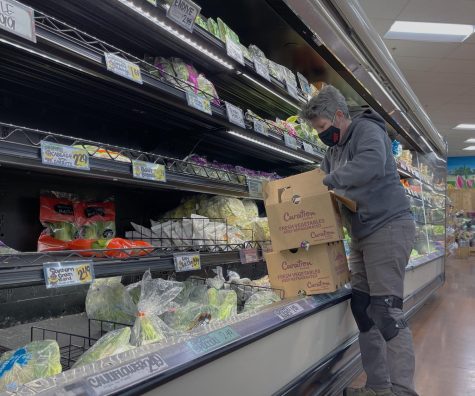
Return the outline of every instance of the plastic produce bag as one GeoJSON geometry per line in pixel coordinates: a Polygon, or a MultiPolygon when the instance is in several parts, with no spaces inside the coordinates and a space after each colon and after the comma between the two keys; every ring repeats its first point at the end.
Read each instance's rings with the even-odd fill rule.
{"type": "Polygon", "coordinates": [[[21,385],[34,380],[51,376],[61,373],[62,369],[60,361],[60,354],[59,347],[56,341],[50,340],[34,341],[16,350],[7,352],[0,356],[0,392],[9,391],[16,391],[21,385]]]}
{"type": "Polygon", "coordinates": [[[209,305],[205,305],[193,302],[188,302],[187,304],[178,308],[172,312],[166,313],[163,317],[164,321],[173,329],[181,333],[189,332],[196,328],[208,325],[211,321],[213,317],[217,316],[218,309],[209,305]]]}
{"type": "Polygon", "coordinates": [[[75,203],[74,208],[76,223],[80,229],[79,233],[82,239],[110,239],[116,237],[115,217],[116,219],[115,204],[111,198],[110,200],[91,202],[84,202],[84,201],[75,203]]]}
{"type": "Polygon", "coordinates": [[[86,298],[86,311],[88,318],[92,319],[101,320],[130,325],[134,323],[136,307],[131,296],[121,281],[121,277],[113,277],[115,278],[96,279],[89,289],[86,298]]]}
{"type": "Polygon", "coordinates": [[[200,91],[198,91],[198,95],[203,96],[207,99],[212,101],[214,104],[219,105],[220,103],[219,97],[214,85],[202,74],[199,74],[198,78],[197,79],[197,84],[200,91]]]}
{"type": "Polygon", "coordinates": [[[252,221],[254,219],[259,217],[259,210],[257,204],[254,200],[249,199],[245,199],[242,201],[246,211],[248,220],[252,221]]]}
{"type": "Polygon", "coordinates": [[[94,345],[83,354],[80,357],[72,367],[75,368],[98,361],[107,357],[115,355],[124,352],[133,348],[129,343],[131,332],[130,327],[125,327],[110,332],[101,337],[94,345]]]}
{"type": "Polygon", "coordinates": [[[212,278],[207,278],[206,283],[209,287],[214,288],[218,290],[222,288],[225,282],[225,279],[223,274],[223,270],[221,266],[217,266],[217,267],[212,269],[212,270],[216,275],[216,277],[212,278]]]}
{"type": "Polygon", "coordinates": [[[253,232],[253,236],[255,241],[269,241],[271,240],[270,235],[269,225],[267,217],[263,218],[257,218],[252,221],[253,232]]]}
{"type": "Polygon", "coordinates": [[[256,60],[263,64],[267,66],[269,65],[269,61],[263,51],[258,48],[258,47],[254,45],[250,45],[249,48],[249,50],[252,60],[256,60]]]}
{"type": "Polygon", "coordinates": [[[218,18],[217,21],[219,30],[219,34],[222,41],[226,42],[227,37],[237,44],[240,44],[239,38],[237,34],[231,29],[229,27],[221,18],[218,18]]]}
{"type": "Polygon", "coordinates": [[[213,197],[200,203],[200,207],[197,213],[212,219],[221,218],[226,219],[227,223],[231,225],[235,225],[241,228],[249,228],[249,222],[247,219],[247,214],[243,203],[239,200],[240,199],[220,196],[213,196],[213,197]]]}
{"type": "Polygon", "coordinates": [[[269,60],[269,71],[271,75],[272,76],[278,80],[282,82],[286,81],[285,80],[285,73],[283,68],[284,67],[279,64],[276,63],[271,60],[269,60]]]}
{"type": "Polygon", "coordinates": [[[195,24],[199,26],[207,31],[208,31],[208,26],[207,22],[204,17],[200,14],[196,17],[195,24]]]}
{"type": "Polygon", "coordinates": [[[138,305],[138,313],[132,330],[131,341],[132,345],[136,346],[140,346],[152,343],[165,341],[167,337],[173,334],[173,330],[158,317],[171,308],[177,306],[172,302],[180,293],[184,286],[180,282],[169,281],[159,278],[153,280],[150,271],[146,271],[143,276],[142,282],[140,299],[138,305]]]}
{"type": "Polygon", "coordinates": [[[262,308],[268,305],[272,304],[281,300],[281,299],[274,291],[268,290],[270,291],[259,291],[254,293],[247,299],[245,303],[243,312],[247,312],[253,310],[262,308]]]}
{"type": "Polygon", "coordinates": [[[215,37],[220,38],[220,33],[218,25],[214,19],[210,18],[208,18],[207,23],[208,27],[208,31],[214,35],[215,37]]]}
{"type": "Polygon", "coordinates": [[[237,300],[238,298],[236,292],[233,290],[218,290],[214,288],[210,288],[208,291],[209,305],[217,309],[216,315],[213,319],[224,321],[229,319],[237,314],[237,300]]]}

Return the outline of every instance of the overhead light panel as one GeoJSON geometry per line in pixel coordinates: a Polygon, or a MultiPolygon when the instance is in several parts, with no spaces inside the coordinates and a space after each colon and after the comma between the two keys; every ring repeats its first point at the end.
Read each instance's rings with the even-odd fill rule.
{"type": "Polygon", "coordinates": [[[475,146],[470,146],[463,148],[463,150],[470,151],[475,151],[475,146]]]}
{"type": "Polygon", "coordinates": [[[463,123],[458,125],[454,128],[452,129],[465,130],[475,130],[475,124],[465,124],[463,123]]]}
{"type": "Polygon", "coordinates": [[[466,140],[465,139],[465,143],[475,143],[475,138],[470,138],[466,140]]]}
{"type": "Polygon", "coordinates": [[[440,23],[416,22],[406,21],[395,21],[387,33],[385,34],[384,38],[389,39],[438,42],[462,42],[474,33],[474,26],[471,25],[440,23]]]}

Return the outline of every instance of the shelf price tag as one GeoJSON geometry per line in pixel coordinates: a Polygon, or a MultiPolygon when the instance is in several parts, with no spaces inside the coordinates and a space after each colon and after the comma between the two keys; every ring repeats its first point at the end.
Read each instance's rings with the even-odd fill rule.
{"type": "Polygon", "coordinates": [[[241,264],[248,264],[258,262],[260,261],[259,253],[257,248],[247,248],[243,249],[239,249],[241,250],[239,251],[241,264]]]}
{"type": "Polygon", "coordinates": [[[255,179],[248,177],[247,178],[247,183],[248,187],[249,195],[256,198],[262,198],[263,195],[262,182],[261,180],[255,179]]]}
{"type": "Polygon", "coordinates": [[[135,82],[139,84],[143,84],[140,68],[139,66],[117,55],[105,52],[104,54],[105,58],[106,65],[108,70],[120,76],[135,82]]]}
{"type": "Polygon", "coordinates": [[[165,166],[161,164],[157,164],[143,161],[133,160],[132,165],[133,177],[135,178],[154,181],[161,182],[166,182],[166,175],[165,166]]]}
{"type": "Polygon", "coordinates": [[[208,353],[221,347],[239,338],[239,334],[229,326],[227,326],[222,328],[203,335],[198,337],[193,338],[186,343],[194,353],[198,355],[202,355],[208,353]]]}
{"type": "Polygon", "coordinates": [[[174,263],[176,272],[181,272],[199,270],[201,269],[200,254],[197,252],[190,253],[180,253],[174,254],[174,263]]]}
{"type": "Polygon", "coordinates": [[[278,317],[283,321],[288,319],[304,311],[304,308],[298,303],[295,303],[279,308],[274,311],[274,314],[278,317]]]}
{"type": "Polygon", "coordinates": [[[241,47],[240,44],[235,43],[234,41],[227,36],[226,39],[226,45],[227,55],[243,65],[245,65],[245,62],[243,52],[241,47]]]}
{"type": "Polygon", "coordinates": [[[244,120],[244,115],[242,109],[228,102],[225,102],[227,115],[230,122],[239,126],[245,129],[246,129],[245,123],[244,120]]]}
{"type": "Polygon", "coordinates": [[[46,165],[82,170],[90,170],[88,150],[83,149],[51,142],[42,140],[41,143],[41,151],[42,163],[46,165]]]}
{"type": "Polygon", "coordinates": [[[296,138],[287,134],[284,134],[284,141],[286,146],[293,149],[297,149],[298,147],[298,142],[296,138]]]}
{"type": "Polygon", "coordinates": [[[269,135],[268,128],[267,124],[263,121],[256,119],[253,120],[253,125],[254,129],[256,132],[265,136],[267,136],[269,135]]]}
{"type": "Polygon", "coordinates": [[[304,151],[311,154],[315,154],[315,152],[314,148],[311,144],[304,142],[303,143],[303,147],[304,151]]]}
{"type": "Polygon", "coordinates": [[[194,93],[190,92],[186,92],[186,94],[187,102],[189,106],[208,114],[212,115],[211,104],[209,100],[202,97],[194,93]]]}
{"type": "Polygon", "coordinates": [[[254,59],[254,63],[257,74],[258,74],[262,77],[268,81],[271,81],[269,70],[267,66],[268,65],[266,65],[258,60],[259,59],[254,59]]]}
{"type": "Polygon", "coordinates": [[[182,27],[192,33],[196,19],[202,8],[190,0],[173,0],[173,2],[169,8],[166,15],[170,19],[182,27]]]}
{"type": "Polygon", "coordinates": [[[0,0],[0,28],[11,33],[33,42],[36,43],[36,39],[34,15],[34,10],[14,0],[0,0]]]}
{"type": "Polygon", "coordinates": [[[286,79],[286,84],[287,90],[290,95],[296,99],[299,99],[298,90],[297,91],[297,86],[287,80],[286,79]]]}
{"type": "Polygon", "coordinates": [[[298,72],[297,75],[300,86],[303,92],[307,94],[307,95],[311,95],[312,93],[312,91],[309,83],[305,76],[298,72]]]}
{"type": "Polygon", "coordinates": [[[92,283],[95,277],[94,272],[94,268],[92,260],[78,260],[80,261],[53,262],[43,263],[43,269],[46,287],[47,288],[56,288],[79,285],[88,284],[92,283]]]}

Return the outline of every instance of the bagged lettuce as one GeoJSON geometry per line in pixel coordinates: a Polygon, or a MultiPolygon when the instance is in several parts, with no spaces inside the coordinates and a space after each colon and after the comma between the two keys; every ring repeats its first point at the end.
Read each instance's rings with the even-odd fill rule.
{"type": "Polygon", "coordinates": [[[150,271],[146,271],[143,276],[142,282],[140,299],[137,307],[138,313],[132,330],[131,339],[132,346],[140,346],[165,341],[168,336],[175,333],[159,316],[167,311],[171,308],[176,306],[174,301],[180,293],[184,287],[182,283],[169,281],[159,278],[153,280],[150,271]]]}
{"type": "Polygon", "coordinates": [[[208,26],[207,22],[204,17],[200,14],[196,17],[195,22],[195,24],[199,26],[208,31],[208,26]]]}
{"type": "Polygon", "coordinates": [[[219,35],[222,41],[226,42],[227,37],[237,44],[240,44],[240,41],[238,35],[231,29],[229,27],[221,18],[218,18],[217,20],[219,32],[219,35]]]}
{"type": "Polygon", "coordinates": [[[223,321],[229,319],[237,314],[237,293],[233,290],[218,290],[214,288],[210,288],[208,291],[208,297],[210,306],[217,309],[217,315],[212,319],[215,319],[223,321]]]}
{"type": "Polygon", "coordinates": [[[220,32],[219,27],[215,20],[211,18],[208,18],[207,22],[208,30],[211,34],[212,33],[215,37],[220,38],[220,32]]]}
{"type": "Polygon", "coordinates": [[[93,319],[109,321],[129,325],[133,324],[135,319],[136,307],[130,294],[122,283],[120,277],[96,279],[89,289],[86,298],[86,311],[88,318],[93,319]]]}
{"type": "Polygon", "coordinates": [[[163,320],[172,328],[180,333],[186,333],[196,328],[208,325],[213,317],[217,316],[217,308],[209,305],[205,305],[194,302],[189,302],[185,305],[179,307],[172,312],[168,312],[163,316],[163,320]]]}
{"type": "Polygon", "coordinates": [[[98,361],[104,358],[124,352],[133,348],[129,343],[131,332],[129,327],[125,327],[110,332],[101,337],[96,343],[81,356],[73,366],[75,368],[98,361]]]}
{"type": "Polygon", "coordinates": [[[242,201],[245,208],[247,214],[247,218],[251,221],[259,217],[259,210],[255,201],[250,199],[245,199],[242,201]]]}
{"type": "Polygon", "coordinates": [[[59,347],[56,341],[52,340],[46,340],[42,341],[34,341],[16,350],[7,352],[0,356],[0,392],[8,391],[15,392],[21,385],[34,380],[51,376],[61,373],[62,369],[60,361],[60,354],[59,347]]]}
{"type": "Polygon", "coordinates": [[[269,225],[267,217],[263,218],[256,218],[252,221],[253,233],[253,237],[255,241],[270,241],[270,234],[269,225]]]}
{"type": "Polygon", "coordinates": [[[260,309],[268,305],[272,304],[281,300],[281,299],[274,291],[268,290],[270,291],[259,291],[253,294],[249,297],[245,303],[243,312],[247,312],[253,310],[260,309]]]}

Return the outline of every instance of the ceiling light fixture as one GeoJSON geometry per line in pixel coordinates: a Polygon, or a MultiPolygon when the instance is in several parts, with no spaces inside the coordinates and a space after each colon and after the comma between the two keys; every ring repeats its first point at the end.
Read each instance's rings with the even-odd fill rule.
{"type": "Polygon", "coordinates": [[[465,139],[465,143],[475,143],[475,138],[470,138],[466,140],[465,139]]]}
{"type": "Polygon", "coordinates": [[[440,23],[416,22],[406,21],[395,21],[383,38],[390,39],[408,40],[419,41],[444,42],[462,42],[474,33],[474,26],[471,25],[440,23]]]}
{"type": "Polygon", "coordinates": [[[469,124],[461,123],[463,124],[459,124],[455,127],[452,129],[465,130],[475,130],[475,124],[469,124]]]}
{"type": "Polygon", "coordinates": [[[475,150],[475,146],[468,146],[462,149],[468,151],[473,151],[475,150]]]}
{"type": "Polygon", "coordinates": [[[395,101],[387,90],[382,84],[373,72],[369,71],[368,72],[368,73],[373,80],[383,92],[393,105],[395,110],[401,111],[401,109],[395,101]]]}
{"type": "Polygon", "coordinates": [[[307,163],[316,163],[313,161],[308,159],[279,148],[268,144],[258,140],[244,135],[234,131],[226,131],[230,134],[253,143],[270,149],[275,151],[286,155],[290,157],[295,158],[307,163]]]}
{"type": "Polygon", "coordinates": [[[116,0],[118,1],[136,12],[156,25],[165,30],[191,47],[200,52],[204,54],[218,63],[230,70],[234,69],[233,65],[197,43],[181,33],[168,24],[146,12],[142,8],[137,6],[132,2],[128,0],[116,0]]]}

